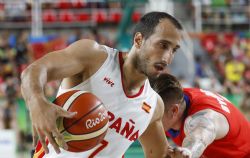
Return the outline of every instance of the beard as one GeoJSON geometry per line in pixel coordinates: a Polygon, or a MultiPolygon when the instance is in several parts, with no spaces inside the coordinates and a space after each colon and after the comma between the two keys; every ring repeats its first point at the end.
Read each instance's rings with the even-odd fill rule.
{"type": "Polygon", "coordinates": [[[141,57],[139,56],[138,55],[134,61],[134,65],[137,70],[138,71],[142,74],[146,76],[147,76],[148,79],[151,80],[157,79],[159,76],[159,74],[157,74],[152,71],[150,71],[149,66],[150,68],[150,64],[149,59],[143,56],[141,57]]]}

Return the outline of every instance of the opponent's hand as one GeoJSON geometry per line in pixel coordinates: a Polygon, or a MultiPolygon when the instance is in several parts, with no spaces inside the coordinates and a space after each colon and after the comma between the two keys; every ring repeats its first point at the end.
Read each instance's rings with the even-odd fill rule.
{"type": "Polygon", "coordinates": [[[165,158],[171,158],[171,155],[175,154],[174,153],[174,148],[172,146],[168,146],[167,148],[167,152],[165,156],[165,158]]]}
{"type": "Polygon", "coordinates": [[[173,158],[192,158],[192,152],[187,148],[179,147],[177,147],[172,150],[174,151],[170,153],[170,157],[173,158]]]}
{"type": "Polygon", "coordinates": [[[60,107],[53,104],[44,99],[40,99],[42,100],[34,100],[28,103],[31,104],[36,104],[39,106],[34,106],[37,108],[33,108],[30,105],[30,115],[32,123],[33,135],[33,146],[35,147],[39,139],[41,143],[46,154],[47,153],[49,152],[46,142],[46,137],[50,143],[53,147],[55,149],[56,153],[60,153],[60,149],[58,144],[56,143],[55,138],[61,143],[63,148],[66,149],[68,148],[67,145],[63,139],[63,137],[58,130],[56,125],[56,121],[58,117],[62,117],[71,118],[75,116],[77,112],[70,112],[66,111],[60,107]]]}

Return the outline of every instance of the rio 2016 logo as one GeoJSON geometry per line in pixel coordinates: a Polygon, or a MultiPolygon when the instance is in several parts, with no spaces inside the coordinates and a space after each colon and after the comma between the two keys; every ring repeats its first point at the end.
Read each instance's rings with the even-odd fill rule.
{"type": "Polygon", "coordinates": [[[86,128],[89,129],[94,127],[102,122],[108,117],[106,112],[102,113],[100,113],[102,112],[98,113],[98,117],[94,118],[95,119],[90,119],[86,120],[86,128]]]}

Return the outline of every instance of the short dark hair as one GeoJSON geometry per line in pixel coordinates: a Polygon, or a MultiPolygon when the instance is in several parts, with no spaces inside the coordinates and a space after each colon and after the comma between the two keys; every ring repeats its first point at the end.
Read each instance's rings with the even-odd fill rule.
{"type": "Polygon", "coordinates": [[[134,37],[137,32],[141,32],[144,38],[146,39],[151,36],[154,32],[156,26],[157,26],[161,19],[167,18],[171,22],[174,24],[177,29],[181,30],[183,29],[181,24],[180,24],[178,20],[169,14],[164,12],[150,12],[146,14],[145,14],[136,25],[134,29],[133,36],[134,37]]]}
{"type": "MultiPolygon", "coordinates": [[[[170,74],[161,74],[158,78],[151,80],[150,83],[152,87],[161,97],[165,105],[169,105],[177,103],[179,103],[183,102],[184,96],[183,89],[180,83],[177,78],[170,74]]],[[[167,108],[166,106],[165,108],[167,108]]]]}

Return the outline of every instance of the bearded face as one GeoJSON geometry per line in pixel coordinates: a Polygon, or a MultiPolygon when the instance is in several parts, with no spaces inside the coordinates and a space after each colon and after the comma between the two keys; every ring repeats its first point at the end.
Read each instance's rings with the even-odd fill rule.
{"type": "Polygon", "coordinates": [[[157,25],[153,34],[146,39],[143,39],[142,42],[138,48],[136,53],[136,57],[134,61],[134,64],[137,70],[145,75],[149,78],[152,79],[156,78],[162,73],[166,73],[167,71],[167,65],[171,63],[173,59],[175,51],[180,47],[179,45],[181,38],[181,34],[179,30],[174,26],[173,25],[168,19],[165,19],[160,21],[158,25],[157,25]]]}

